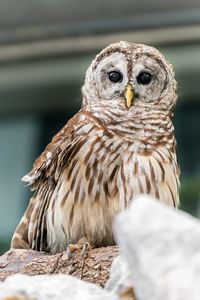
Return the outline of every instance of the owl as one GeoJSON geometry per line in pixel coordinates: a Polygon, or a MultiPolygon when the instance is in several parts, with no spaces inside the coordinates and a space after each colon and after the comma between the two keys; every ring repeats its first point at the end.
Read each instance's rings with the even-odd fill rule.
{"type": "Polygon", "coordinates": [[[123,41],[108,46],[97,55],[87,70],[84,84],[82,88],[82,108],[53,138],[51,142],[35,162],[32,169],[22,180],[28,184],[34,192],[26,211],[15,231],[11,244],[11,248],[23,248],[54,253],[65,251],[68,244],[75,244],[83,238],[95,247],[115,245],[112,229],[112,222],[115,215],[126,208],[133,199],[141,194],[149,194],[170,206],[177,207],[179,203],[179,170],[176,154],[176,142],[172,120],[173,111],[177,98],[173,68],[159,51],[152,47],[140,44],[135,44],[123,41]]]}

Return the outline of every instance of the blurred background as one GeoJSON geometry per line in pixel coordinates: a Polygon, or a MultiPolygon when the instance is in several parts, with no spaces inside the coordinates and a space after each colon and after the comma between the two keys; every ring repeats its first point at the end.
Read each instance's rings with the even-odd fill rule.
{"type": "Polygon", "coordinates": [[[170,0],[166,1],[154,0],[100,0],[8,0],[0,2],[0,160],[0,254],[8,249],[12,234],[28,203],[30,195],[29,188],[25,188],[24,184],[20,182],[21,177],[30,170],[33,162],[53,136],[80,107],[81,103],[81,95],[80,88],[83,82],[86,69],[96,53],[108,44],[122,40],[149,44],[158,48],[174,66],[178,83],[179,102],[176,109],[174,120],[178,145],[178,156],[182,171],[181,178],[182,187],[181,194],[181,208],[198,217],[200,216],[200,0],[170,0]]]}

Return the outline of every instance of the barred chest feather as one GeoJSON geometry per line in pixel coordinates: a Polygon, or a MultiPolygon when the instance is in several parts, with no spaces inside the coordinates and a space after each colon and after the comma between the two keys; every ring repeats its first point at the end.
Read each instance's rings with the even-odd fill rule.
{"type": "Polygon", "coordinates": [[[112,136],[103,130],[90,126],[83,130],[89,135],[84,139],[68,165],[63,167],[56,187],[51,197],[49,208],[47,212],[47,242],[52,253],[65,250],[67,244],[76,243],[80,238],[84,236],[95,246],[104,246],[114,244],[112,229],[112,222],[113,218],[117,213],[125,208],[137,195],[146,193],[154,196],[164,202],[172,206],[177,206],[179,202],[178,193],[179,185],[177,165],[175,152],[170,151],[164,146],[154,147],[151,145],[147,146],[139,140],[135,139],[132,143],[126,140],[122,141],[121,137],[115,135],[112,136]]]}

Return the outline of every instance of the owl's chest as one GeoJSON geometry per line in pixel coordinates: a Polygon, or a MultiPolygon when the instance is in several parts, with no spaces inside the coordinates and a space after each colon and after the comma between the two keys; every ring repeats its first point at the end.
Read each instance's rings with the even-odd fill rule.
{"type": "Polygon", "coordinates": [[[122,141],[123,140],[109,140],[105,142],[100,147],[97,143],[88,159],[88,154],[81,153],[79,161],[79,167],[78,176],[83,184],[84,189],[87,196],[92,202],[100,199],[106,203],[110,200],[115,199],[118,203],[120,208],[124,208],[134,195],[136,195],[142,191],[139,180],[143,181],[142,177],[145,173],[143,166],[144,162],[141,163],[140,158],[134,146],[122,141]],[[84,159],[86,156],[87,160],[84,159]]]}
{"type": "Polygon", "coordinates": [[[86,168],[84,173],[86,181],[87,192],[89,198],[97,200],[100,198],[106,201],[109,199],[117,201],[120,210],[127,206],[130,201],[140,194],[149,194],[158,199],[173,206],[177,206],[179,199],[179,178],[177,165],[176,154],[169,153],[165,147],[154,149],[150,152],[139,151],[139,145],[115,141],[109,143],[94,155],[86,168]],[[87,176],[89,171],[90,177],[87,176]]]}
{"type": "Polygon", "coordinates": [[[89,207],[93,203],[99,203],[103,206],[107,206],[112,201],[116,201],[119,209],[126,207],[129,201],[140,194],[149,194],[166,202],[177,202],[178,186],[178,180],[176,156],[169,154],[166,148],[155,149],[149,153],[139,151],[140,145],[132,142],[132,144],[117,138],[109,139],[103,137],[100,139],[94,138],[92,141],[88,140],[77,153],[76,157],[72,159],[68,165],[64,167],[63,172],[58,184],[59,189],[56,191],[56,195],[59,195],[59,201],[63,206],[66,202],[83,204],[89,207]]]}

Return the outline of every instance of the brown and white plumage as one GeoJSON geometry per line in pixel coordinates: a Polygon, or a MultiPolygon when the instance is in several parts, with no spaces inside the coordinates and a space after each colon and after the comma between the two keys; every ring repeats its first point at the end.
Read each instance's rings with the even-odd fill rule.
{"type": "Polygon", "coordinates": [[[143,45],[121,42],[109,46],[100,52],[90,66],[86,74],[85,84],[82,89],[83,97],[82,109],[61,129],[34,164],[32,171],[22,179],[31,185],[34,194],[26,211],[14,234],[11,245],[14,248],[27,248],[54,253],[65,250],[68,244],[77,243],[80,238],[85,237],[95,246],[104,246],[114,244],[112,229],[112,220],[115,215],[126,207],[130,201],[140,194],[146,193],[154,196],[169,205],[177,207],[179,202],[179,170],[176,157],[176,142],[174,134],[174,128],[171,120],[173,108],[176,102],[176,84],[172,67],[156,49],[143,45]],[[125,97],[127,86],[131,86],[134,97],[132,105],[127,107],[125,97]],[[139,83],[138,75],[145,71],[151,73],[151,83],[139,83]],[[122,76],[121,80],[113,83],[107,75],[114,71],[119,72],[122,76]]]}

